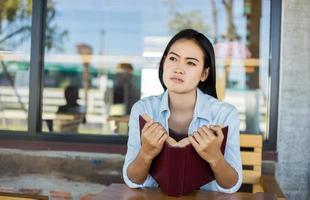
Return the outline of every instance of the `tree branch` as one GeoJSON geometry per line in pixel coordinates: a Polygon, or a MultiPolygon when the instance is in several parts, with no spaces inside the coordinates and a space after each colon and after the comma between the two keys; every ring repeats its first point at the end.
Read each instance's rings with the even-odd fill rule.
{"type": "Polygon", "coordinates": [[[0,39],[0,43],[2,43],[6,41],[8,39],[14,36],[23,32],[24,31],[29,29],[29,27],[27,26],[23,26],[25,27],[22,27],[19,29],[11,33],[0,39]]]}

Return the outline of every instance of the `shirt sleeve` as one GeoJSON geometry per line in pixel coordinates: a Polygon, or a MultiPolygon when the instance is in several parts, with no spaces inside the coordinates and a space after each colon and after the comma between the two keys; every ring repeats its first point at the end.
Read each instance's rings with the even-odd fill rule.
{"type": "Polygon", "coordinates": [[[233,107],[233,109],[228,115],[226,119],[226,123],[224,124],[228,125],[228,136],[225,151],[224,157],[225,159],[232,168],[234,168],[238,175],[238,180],[236,184],[233,187],[229,188],[224,188],[220,186],[217,182],[215,184],[218,191],[226,193],[232,193],[237,192],[240,187],[242,183],[242,165],[240,151],[240,133],[239,128],[240,122],[237,109],[233,107]]]}
{"type": "Polygon", "coordinates": [[[128,187],[133,188],[150,187],[154,187],[158,185],[155,181],[149,174],[143,184],[137,184],[133,182],[128,178],[127,171],[129,164],[133,161],[134,161],[141,147],[140,133],[139,122],[139,115],[146,113],[142,101],[137,101],[132,108],[129,120],[129,129],[127,147],[127,151],[123,167],[123,178],[128,187]]]}

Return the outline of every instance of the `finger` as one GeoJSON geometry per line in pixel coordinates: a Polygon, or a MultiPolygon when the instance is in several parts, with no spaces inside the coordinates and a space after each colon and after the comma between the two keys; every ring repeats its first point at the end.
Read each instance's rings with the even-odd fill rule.
{"type": "Polygon", "coordinates": [[[156,134],[154,134],[154,139],[153,137],[154,141],[159,142],[160,138],[165,134],[167,133],[166,130],[163,129],[163,128],[159,128],[161,129],[155,130],[156,134]]]}
{"type": "Polygon", "coordinates": [[[152,142],[154,137],[154,134],[153,133],[157,126],[158,126],[157,124],[153,122],[143,133],[142,131],[142,137],[146,139],[150,142],[152,142]]]}
{"type": "Polygon", "coordinates": [[[169,136],[167,133],[165,133],[160,137],[159,142],[160,146],[161,145],[166,141],[169,136]]]}
{"type": "MultiPolygon", "coordinates": [[[[201,141],[204,141],[202,142],[206,143],[210,140],[209,139],[205,132],[202,128],[199,128],[197,131],[199,136],[198,137],[200,136],[201,137],[201,141]]],[[[201,143],[200,141],[197,142],[201,143]]]]}
{"type": "Polygon", "coordinates": [[[197,131],[201,136],[203,139],[206,139],[207,135],[206,137],[206,132],[205,131],[201,126],[197,131]]]}
{"type": "Polygon", "coordinates": [[[210,128],[211,130],[215,131],[215,132],[217,136],[217,137],[222,138],[224,137],[221,126],[217,125],[211,125],[210,128]]]}
{"type": "Polygon", "coordinates": [[[199,144],[196,140],[192,134],[190,137],[189,135],[189,140],[191,144],[192,144],[196,151],[198,150],[199,146],[199,144]]]}
{"type": "Polygon", "coordinates": [[[203,139],[199,133],[200,132],[195,132],[192,136],[194,137],[198,144],[202,144],[203,143],[203,139]]]}
{"type": "Polygon", "coordinates": [[[155,142],[159,142],[158,141],[161,135],[165,132],[167,131],[158,123],[154,123],[154,125],[153,126],[149,128],[150,133],[147,134],[150,135],[150,139],[155,142]]]}
{"type": "Polygon", "coordinates": [[[154,122],[155,121],[151,120],[147,122],[144,126],[142,130],[142,132],[146,131],[154,122]]]}
{"type": "Polygon", "coordinates": [[[153,122],[147,129],[146,132],[149,134],[153,133],[159,125],[158,124],[157,122],[153,122]]]}
{"type": "Polygon", "coordinates": [[[204,131],[209,140],[212,140],[216,138],[216,137],[213,130],[209,129],[208,127],[204,125],[203,127],[202,125],[202,128],[204,131]]]}

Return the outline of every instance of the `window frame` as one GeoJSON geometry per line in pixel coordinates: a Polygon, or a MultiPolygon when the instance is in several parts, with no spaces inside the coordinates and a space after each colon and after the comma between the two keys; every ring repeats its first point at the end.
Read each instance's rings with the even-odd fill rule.
{"type": "Polygon", "coordinates": [[[280,66],[281,30],[281,12],[282,4],[281,0],[271,0],[270,21],[270,35],[269,58],[269,77],[270,82],[269,86],[269,90],[268,113],[269,111],[268,120],[267,133],[269,133],[269,137],[268,140],[264,140],[263,145],[263,151],[277,151],[277,141],[278,119],[278,114],[279,92],[279,82],[280,66]]]}
{"type": "MultiPolygon", "coordinates": [[[[53,149],[53,144],[56,146],[53,142],[64,142],[69,147],[65,149],[76,149],[74,143],[79,144],[94,144],[95,146],[90,145],[89,151],[95,150],[97,144],[107,145],[125,146],[127,143],[128,136],[119,136],[107,135],[103,136],[99,135],[67,134],[59,133],[46,133],[42,132],[42,106],[44,59],[44,49],[46,25],[46,20],[47,0],[33,0],[32,5],[31,49],[29,85],[29,99],[28,122],[28,131],[20,131],[0,130],[0,140],[4,140],[2,142],[15,140],[29,142],[42,142],[47,144],[46,148],[53,149]]],[[[276,151],[278,122],[279,71],[280,57],[281,17],[281,0],[271,0],[270,27],[270,45],[269,68],[269,75],[270,83],[268,109],[269,115],[267,131],[269,134],[269,139],[264,141],[264,151],[276,151]]],[[[21,148],[16,142],[15,148],[21,148]]],[[[14,146],[14,141],[9,146],[14,146]]]]}

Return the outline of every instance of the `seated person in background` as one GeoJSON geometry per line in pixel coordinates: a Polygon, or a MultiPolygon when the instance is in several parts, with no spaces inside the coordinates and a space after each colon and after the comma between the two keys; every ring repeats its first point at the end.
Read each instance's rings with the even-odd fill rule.
{"type": "Polygon", "coordinates": [[[86,116],[86,111],[85,107],[78,104],[77,101],[79,99],[78,88],[74,86],[71,85],[65,88],[65,96],[66,104],[59,107],[56,114],[56,122],[58,122],[58,131],[65,132],[76,132],[78,131],[78,127],[81,122],[84,123],[86,122],[85,114],[86,116]]]}
{"type": "Polygon", "coordinates": [[[117,67],[117,73],[115,77],[113,89],[113,103],[114,105],[121,104],[125,106],[125,110],[124,113],[125,115],[129,115],[132,107],[135,102],[139,100],[140,96],[138,89],[135,87],[133,77],[133,66],[129,63],[119,63],[117,67]]]}

